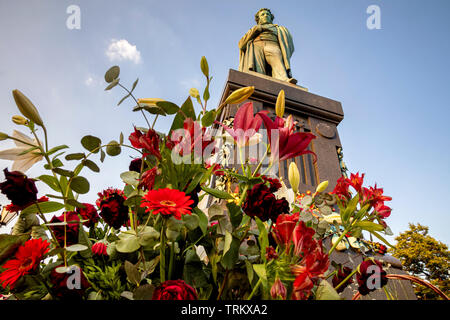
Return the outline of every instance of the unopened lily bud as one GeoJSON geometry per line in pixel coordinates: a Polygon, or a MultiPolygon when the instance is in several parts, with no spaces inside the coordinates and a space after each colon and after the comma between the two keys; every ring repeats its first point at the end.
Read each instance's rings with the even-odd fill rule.
{"type": "Polygon", "coordinates": [[[328,186],[329,182],[328,181],[324,181],[322,182],[317,186],[316,191],[318,193],[323,192],[328,186]]]}
{"type": "Polygon", "coordinates": [[[280,298],[284,300],[286,299],[287,292],[286,288],[279,278],[277,277],[270,291],[270,293],[273,299],[280,298]]]}
{"type": "Polygon", "coordinates": [[[198,89],[194,88],[191,88],[189,91],[189,95],[194,98],[196,98],[200,97],[200,95],[198,89]]]}
{"type": "Polygon", "coordinates": [[[289,181],[291,185],[292,189],[295,194],[298,192],[298,189],[300,181],[300,176],[298,168],[295,162],[291,162],[289,166],[288,175],[289,181]]]}
{"type": "Polygon", "coordinates": [[[27,125],[28,123],[27,119],[26,119],[23,117],[19,115],[16,115],[12,117],[12,120],[15,124],[20,125],[27,125]]]}
{"type": "Polygon", "coordinates": [[[0,141],[5,140],[9,138],[9,135],[5,134],[7,133],[0,132],[0,141]]]}
{"type": "Polygon", "coordinates": [[[158,98],[141,98],[143,99],[138,99],[138,103],[141,104],[154,105],[155,107],[157,102],[165,101],[165,100],[158,98]]]}
{"type": "Polygon", "coordinates": [[[280,90],[276,102],[276,109],[275,107],[276,115],[281,118],[282,118],[284,114],[285,108],[285,94],[284,90],[280,90]]]}
{"type": "Polygon", "coordinates": [[[239,89],[235,91],[230,95],[228,97],[225,101],[224,104],[237,104],[242,102],[248,99],[253,93],[255,88],[254,86],[249,86],[251,87],[246,87],[239,89]]]}
{"type": "Polygon", "coordinates": [[[43,122],[40,116],[38,111],[31,101],[20,91],[18,89],[14,89],[12,93],[17,106],[20,112],[27,118],[32,121],[36,124],[40,126],[43,126],[43,122]]]}

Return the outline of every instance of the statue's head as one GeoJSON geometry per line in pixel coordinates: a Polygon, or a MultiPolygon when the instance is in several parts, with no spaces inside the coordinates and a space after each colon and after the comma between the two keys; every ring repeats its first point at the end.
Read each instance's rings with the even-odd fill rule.
{"type": "Polygon", "coordinates": [[[261,8],[255,15],[255,20],[257,24],[263,24],[272,23],[274,19],[274,15],[271,13],[270,9],[266,8],[261,8]]]}

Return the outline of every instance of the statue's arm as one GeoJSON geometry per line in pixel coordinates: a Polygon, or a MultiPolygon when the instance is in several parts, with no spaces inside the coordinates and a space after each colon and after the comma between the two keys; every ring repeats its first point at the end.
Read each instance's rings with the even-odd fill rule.
{"type": "Polygon", "coordinates": [[[240,40],[238,44],[239,48],[243,51],[246,47],[247,43],[257,36],[262,30],[261,26],[257,25],[256,25],[250,29],[240,40]]]}

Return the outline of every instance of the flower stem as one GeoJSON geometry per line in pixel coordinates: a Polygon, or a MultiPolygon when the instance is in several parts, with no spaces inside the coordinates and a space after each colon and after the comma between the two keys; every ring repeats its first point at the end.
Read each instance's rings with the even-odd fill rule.
{"type": "Polygon", "coordinates": [[[331,248],[328,253],[328,255],[332,255],[331,254],[334,250],[336,247],[344,237],[349,231],[348,229],[344,229],[344,230],[341,235],[335,243],[331,248]]]}
{"type": "Polygon", "coordinates": [[[346,278],[335,287],[335,290],[339,289],[342,285],[343,285],[357,272],[357,268],[351,272],[346,278]]]}
{"type": "Polygon", "coordinates": [[[260,277],[259,279],[249,296],[248,295],[247,300],[251,300],[259,288],[260,284],[261,286],[262,280],[260,277]]]}
{"type": "Polygon", "coordinates": [[[171,244],[170,252],[169,269],[168,280],[170,280],[172,279],[173,269],[174,260],[175,250],[175,241],[172,241],[171,244]]]}
{"type": "Polygon", "coordinates": [[[165,220],[163,220],[162,227],[161,226],[160,247],[160,281],[162,284],[165,280],[165,246],[166,242],[165,235],[165,220]]]}

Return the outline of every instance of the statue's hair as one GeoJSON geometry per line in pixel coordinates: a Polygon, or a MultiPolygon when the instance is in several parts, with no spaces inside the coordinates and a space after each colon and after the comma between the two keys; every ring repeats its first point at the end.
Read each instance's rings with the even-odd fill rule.
{"type": "Polygon", "coordinates": [[[271,9],[266,8],[263,8],[259,9],[257,13],[255,15],[255,20],[258,25],[259,23],[259,13],[262,11],[268,11],[270,13],[272,21],[273,21],[275,17],[274,16],[270,10],[271,9]]]}

